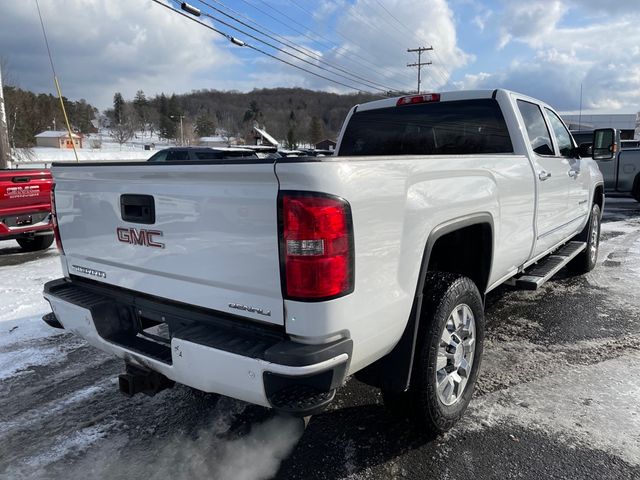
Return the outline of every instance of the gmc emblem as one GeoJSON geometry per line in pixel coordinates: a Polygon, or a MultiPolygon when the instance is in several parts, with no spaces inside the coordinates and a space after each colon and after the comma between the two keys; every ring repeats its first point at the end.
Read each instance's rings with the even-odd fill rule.
{"type": "Polygon", "coordinates": [[[157,230],[151,230],[131,228],[117,227],[117,237],[119,242],[135,245],[158,248],[165,248],[165,244],[154,240],[154,237],[162,237],[164,232],[157,230]]]}

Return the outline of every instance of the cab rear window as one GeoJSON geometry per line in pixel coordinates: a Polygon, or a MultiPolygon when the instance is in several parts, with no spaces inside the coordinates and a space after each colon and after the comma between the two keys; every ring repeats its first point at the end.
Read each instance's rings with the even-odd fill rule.
{"type": "Polygon", "coordinates": [[[357,112],[350,119],[341,143],[339,154],[343,156],[376,155],[421,155],[511,153],[513,149],[505,121],[497,101],[492,99],[467,100],[407,105],[357,112]]]}

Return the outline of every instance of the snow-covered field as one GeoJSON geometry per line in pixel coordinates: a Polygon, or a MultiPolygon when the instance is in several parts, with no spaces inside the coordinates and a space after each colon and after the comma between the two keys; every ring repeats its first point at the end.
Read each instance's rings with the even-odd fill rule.
{"type": "MultiPolygon", "coordinates": [[[[101,133],[84,135],[83,148],[76,149],[79,161],[83,162],[106,161],[145,161],[158,150],[176,145],[173,143],[155,136],[142,135],[139,131],[134,138],[122,145],[116,144],[105,129],[101,133]],[[101,148],[91,148],[95,141],[101,148]],[[144,145],[150,145],[152,150],[145,150],[144,145]]],[[[34,166],[48,166],[53,162],[76,162],[74,150],[43,147],[35,147],[30,149],[17,149],[14,153],[15,161],[11,163],[14,168],[28,168],[34,166]]]]}

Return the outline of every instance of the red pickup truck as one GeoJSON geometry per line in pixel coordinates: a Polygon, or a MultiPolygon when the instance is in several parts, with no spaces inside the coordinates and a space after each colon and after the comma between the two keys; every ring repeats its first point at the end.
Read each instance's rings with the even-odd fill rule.
{"type": "Polygon", "coordinates": [[[53,183],[51,173],[47,170],[14,170],[0,170],[0,240],[16,240],[23,250],[30,251],[42,250],[48,248],[55,238],[52,231],[51,204],[50,196],[53,183]]]}

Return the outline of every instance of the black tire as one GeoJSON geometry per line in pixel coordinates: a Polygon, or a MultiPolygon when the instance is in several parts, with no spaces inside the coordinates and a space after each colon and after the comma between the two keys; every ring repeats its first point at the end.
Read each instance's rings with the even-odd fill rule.
{"type": "Polygon", "coordinates": [[[592,270],[596,265],[599,247],[601,216],[600,208],[598,204],[593,204],[588,222],[584,229],[575,239],[586,243],[586,248],[568,264],[571,271],[577,274],[583,274],[592,270]]]}
{"type": "Polygon", "coordinates": [[[484,332],[484,317],[482,297],[473,281],[463,275],[440,272],[428,272],[425,286],[425,294],[411,379],[409,391],[400,394],[383,391],[383,399],[387,408],[395,415],[410,416],[429,434],[438,434],[448,431],[463,415],[472,397],[475,383],[482,359],[484,332]],[[437,367],[438,354],[441,344],[441,339],[450,316],[460,305],[466,305],[473,314],[475,322],[475,347],[473,351],[473,360],[465,387],[453,403],[448,405],[440,399],[437,388],[437,367]]]}
{"type": "Polygon", "coordinates": [[[54,240],[54,234],[48,234],[46,235],[41,235],[32,237],[18,238],[17,241],[21,248],[26,251],[30,252],[42,250],[49,248],[52,244],[54,240]]]}
{"type": "Polygon", "coordinates": [[[639,174],[635,177],[634,181],[632,191],[631,193],[633,198],[637,201],[640,202],[640,174],[639,174]]]}

